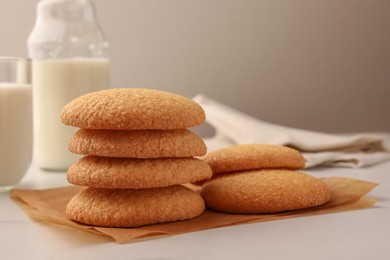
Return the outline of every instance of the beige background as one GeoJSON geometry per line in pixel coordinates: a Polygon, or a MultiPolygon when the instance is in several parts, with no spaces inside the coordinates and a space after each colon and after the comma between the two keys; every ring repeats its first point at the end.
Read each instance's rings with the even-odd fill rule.
{"type": "MultiPolygon", "coordinates": [[[[156,88],[182,94],[190,97],[202,93],[263,120],[294,127],[327,132],[362,131],[390,131],[390,120],[388,115],[390,110],[390,0],[279,0],[273,1],[237,0],[95,0],[100,22],[111,44],[112,68],[112,87],[137,87],[156,88]]],[[[26,40],[35,20],[36,0],[0,0],[0,55],[26,56],[26,40]]]]}

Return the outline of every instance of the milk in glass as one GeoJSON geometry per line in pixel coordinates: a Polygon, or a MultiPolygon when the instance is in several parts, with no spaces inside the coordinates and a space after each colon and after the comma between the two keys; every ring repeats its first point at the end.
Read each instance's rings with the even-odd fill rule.
{"type": "Polygon", "coordinates": [[[5,187],[17,184],[23,177],[30,166],[32,154],[32,89],[30,85],[19,83],[4,83],[0,82],[0,187],[5,187]]]}

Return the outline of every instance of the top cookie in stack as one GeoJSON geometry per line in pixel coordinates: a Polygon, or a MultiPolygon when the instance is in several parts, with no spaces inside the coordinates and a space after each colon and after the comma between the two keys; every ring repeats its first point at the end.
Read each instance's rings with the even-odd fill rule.
{"type": "Polygon", "coordinates": [[[87,94],[73,100],[64,107],[61,116],[62,121],[64,124],[86,129],[136,130],[155,129],[163,130],[178,129],[185,129],[202,124],[205,120],[205,114],[201,106],[194,101],[185,97],[171,93],[156,90],[131,88],[133,89],[110,89],[87,94]]]}
{"type": "Polygon", "coordinates": [[[67,214],[70,219],[92,225],[130,227],[192,218],[200,214],[204,209],[204,202],[198,194],[190,190],[182,191],[186,187],[178,185],[210,178],[212,174],[210,165],[194,157],[206,154],[206,146],[202,139],[188,128],[204,123],[205,117],[203,109],[191,99],[171,93],[156,90],[128,88],[126,89],[111,89],[90,93],[75,99],[64,107],[61,115],[62,123],[80,128],[72,137],[69,143],[69,150],[74,153],[86,155],[68,168],[67,175],[68,181],[72,184],[91,187],[72,198],[68,205],[67,214]],[[157,209],[146,209],[148,203],[144,205],[142,201],[153,200],[172,193],[164,208],[176,208],[175,212],[167,212],[163,214],[157,209]],[[103,206],[110,198],[117,198],[102,209],[89,207],[86,203],[103,206]],[[99,214],[109,212],[113,211],[108,220],[99,218],[99,214]],[[151,218],[141,219],[139,212],[146,210],[151,218]],[[120,207],[127,201],[132,201],[127,209],[120,207]],[[142,199],[136,203],[131,200],[138,196],[142,199]],[[150,212],[159,211],[155,216],[150,212]],[[129,211],[132,206],[139,207],[129,211]],[[182,194],[178,200],[176,194],[182,194]],[[138,214],[132,216],[130,211],[138,214]],[[122,210],[122,214],[116,211],[122,210]]]}

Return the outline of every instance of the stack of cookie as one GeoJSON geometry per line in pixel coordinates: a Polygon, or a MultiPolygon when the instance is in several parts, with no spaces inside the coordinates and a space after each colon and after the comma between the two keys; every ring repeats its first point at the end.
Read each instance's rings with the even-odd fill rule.
{"type": "Polygon", "coordinates": [[[67,175],[68,180],[71,184],[89,186],[71,199],[67,206],[67,215],[69,219],[90,225],[114,227],[134,227],[144,225],[190,219],[200,215],[205,209],[204,201],[199,194],[181,184],[208,179],[213,174],[207,162],[194,158],[206,154],[206,147],[202,139],[187,128],[204,123],[205,117],[203,109],[196,103],[190,99],[171,93],[147,89],[110,89],[84,95],[70,102],[64,107],[61,117],[63,123],[80,128],[72,137],[69,143],[69,150],[74,153],[86,155],[68,168],[67,175]]]}
{"type": "Polygon", "coordinates": [[[201,194],[205,201],[208,208],[227,213],[253,214],[258,213],[273,213],[308,208],[318,206],[328,202],[331,198],[331,194],[329,189],[321,180],[296,170],[303,169],[305,165],[305,160],[299,152],[291,148],[282,146],[259,144],[247,144],[234,146],[213,151],[201,158],[210,165],[213,171],[213,175],[212,180],[206,182],[202,187],[201,194]]]}

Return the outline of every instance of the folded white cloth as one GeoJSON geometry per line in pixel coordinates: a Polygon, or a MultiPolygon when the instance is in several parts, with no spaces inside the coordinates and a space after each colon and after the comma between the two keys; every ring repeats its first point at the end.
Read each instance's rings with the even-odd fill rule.
{"type": "Polygon", "coordinates": [[[202,95],[198,95],[193,99],[202,106],[206,114],[206,122],[216,129],[216,133],[214,137],[205,139],[209,151],[228,146],[240,144],[257,143],[281,145],[289,146],[301,151],[307,161],[306,168],[322,165],[331,166],[354,167],[363,167],[383,162],[390,159],[390,135],[382,134],[365,134],[339,135],[322,133],[304,130],[282,126],[262,121],[250,116],[202,95]]]}

